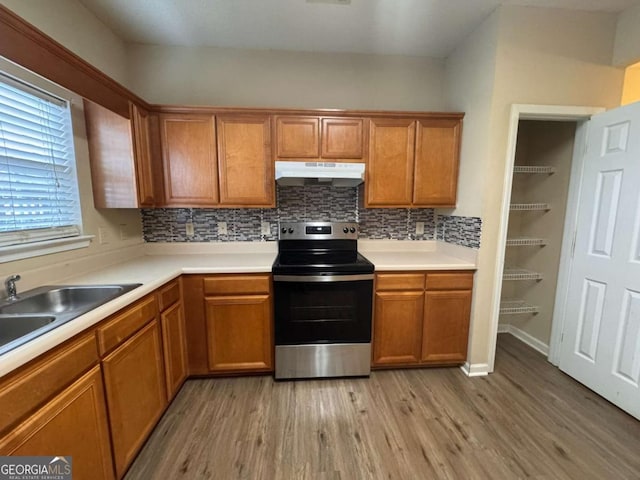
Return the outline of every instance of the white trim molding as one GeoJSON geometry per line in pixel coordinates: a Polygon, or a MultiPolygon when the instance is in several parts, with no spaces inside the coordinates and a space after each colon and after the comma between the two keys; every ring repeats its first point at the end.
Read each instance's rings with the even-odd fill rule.
{"type": "Polygon", "coordinates": [[[498,333],[506,333],[510,334],[529,346],[548,357],[549,351],[549,345],[548,345],[521,329],[512,325],[508,324],[500,324],[498,328],[498,333]]]}
{"type": "Polygon", "coordinates": [[[479,364],[470,364],[467,362],[459,368],[463,371],[463,373],[469,377],[484,376],[488,375],[490,371],[489,369],[489,365],[485,363],[479,364]]]}
{"type": "Polygon", "coordinates": [[[13,245],[0,248],[0,263],[4,263],[39,256],[62,252],[75,249],[88,248],[94,236],[92,235],[85,235],[81,236],[77,236],[13,245]]]}

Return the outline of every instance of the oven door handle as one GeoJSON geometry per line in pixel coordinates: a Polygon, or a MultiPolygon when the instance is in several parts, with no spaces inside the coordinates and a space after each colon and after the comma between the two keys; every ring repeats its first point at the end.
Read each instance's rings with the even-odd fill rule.
{"type": "Polygon", "coordinates": [[[286,282],[310,283],[319,282],[346,282],[350,281],[373,280],[374,276],[373,274],[359,274],[349,275],[274,275],[273,281],[286,282]]]}

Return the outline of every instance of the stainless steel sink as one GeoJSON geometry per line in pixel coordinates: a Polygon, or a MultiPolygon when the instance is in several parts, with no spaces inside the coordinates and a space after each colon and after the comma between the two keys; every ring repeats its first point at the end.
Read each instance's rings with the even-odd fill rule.
{"type": "Polygon", "coordinates": [[[114,298],[128,290],[123,285],[96,285],[94,286],[82,286],[54,287],[41,293],[27,295],[22,295],[20,299],[4,306],[0,306],[0,314],[26,314],[46,312],[57,313],[62,313],[99,305],[112,298],[114,298]]]}
{"type": "Polygon", "coordinates": [[[4,317],[0,317],[0,346],[7,344],[17,339],[25,336],[41,328],[54,322],[56,318],[53,316],[16,316],[4,317]]]}
{"type": "Polygon", "coordinates": [[[0,355],[41,335],[111,300],[140,286],[140,284],[119,284],[115,285],[50,286],[40,287],[20,294],[18,299],[12,301],[8,300],[0,301],[0,355]]]}

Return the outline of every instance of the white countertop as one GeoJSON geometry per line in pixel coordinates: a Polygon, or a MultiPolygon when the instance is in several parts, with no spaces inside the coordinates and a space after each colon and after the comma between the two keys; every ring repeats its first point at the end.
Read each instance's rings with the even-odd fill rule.
{"type": "MultiPolygon", "coordinates": [[[[271,267],[277,253],[277,242],[193,244],[147,244],[145,249],[146,255],[75,277],[69,278],[59,283],[69,285],[127,283],[141,283],[141,286],[0,356],[0,377],[8,373],[77,334],[87,329],[135,301],[152,292],[170,280],[184,274],[249,273],[271,272],[271,267]]],[[[476,269],[474,250],[433,241],[413,241],[361,240],[358,248],[376,267],[376,271],[476,269]]]]}

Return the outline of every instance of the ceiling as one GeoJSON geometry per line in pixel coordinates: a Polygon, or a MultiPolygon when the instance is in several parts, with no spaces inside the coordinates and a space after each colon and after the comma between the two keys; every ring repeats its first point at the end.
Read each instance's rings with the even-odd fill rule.
{"type": "Polygon", "coordinates": [[[618,12],[639,2],[636,0],[79,0],[126,42],[162,45],[191,46],[207,46],[325,52],[409,55],[444,58],[500,4],[525,5],[595,11],[618,12]]]}

